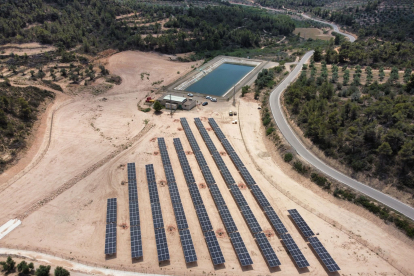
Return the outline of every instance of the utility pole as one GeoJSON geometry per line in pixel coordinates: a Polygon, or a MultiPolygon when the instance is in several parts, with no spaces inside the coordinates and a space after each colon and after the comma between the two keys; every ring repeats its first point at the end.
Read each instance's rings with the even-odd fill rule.
{"type": "Polygon", "coordinates": [[[233,100],[233,106],[236,106],[235,99],[235,94],[236,90],[235,89],[235,85],[234,87],[233,100]]]}

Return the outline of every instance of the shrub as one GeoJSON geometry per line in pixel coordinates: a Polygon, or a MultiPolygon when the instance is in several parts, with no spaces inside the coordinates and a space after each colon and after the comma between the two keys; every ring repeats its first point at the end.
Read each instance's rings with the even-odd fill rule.
{"type": "Polygon", "coordinates": [[[294,162],[293,166],[295,170],[301,174],[305,174],[307,170],[307,168],[303,165],[301,161],[298,161],[294,162]]]}
{"type": "Polygon", "coordinates": [[[57,276],[69,276],[70,274],[71,273],[67,270],[61,267],[57,267],[54,272],[54,275],[57,276]]]}
{"type": "Polygon", "coordinates": [[[267,136],[274,132],[275,129],[272,127],[270,127],[266,129],[266,134],[267,136]]]}
{"type": "Polygon", "coordinates": [[[36,270],[35,275],[38,276],[48,276],[51,268],[51,266],[46,266],[40,265],[38,269],[36,270]]]}
{"type": "Polygon", "coordinates": [[[7,271],[5,272],[10,272],[14,270],[15,266],[15,261],[13,261],[13,260],[9,255],[6,261],[7,262],[0,262],[0,266],[1,265],[3,266],[3,270],[7,271]]]}
{"type": "Polygon", "coordinates": [[[158,112],[159,111],[162,109],[162,106],[160,102],[159,101],[155,101],[154,105],[153,106],[154,110],[158,112]]]}
{"type": "Polygon", "coordinates": [[[19,272],[23,274],[27,274],[31,273],[31,269],[33,269],[34,268],[33,263],[28,264],[24,261],[23,261],[17,265],[17,268],[19,272]]]}
{"type": "Polygon", "coordinates": [[[292,161],[293,157],[293,154],[291,153],[286,153],[284,156],[284,160],[285,162],[289,162],[292,161]]]}
{"type": "Polygon", "coordinates": [[[325,177],[321,176],[320,175],[316,173],[312,173],[311,176],[311,181],[315,183],[319,186],[325,186],[325,185],[327,181],[327,179],[325,177]]]}

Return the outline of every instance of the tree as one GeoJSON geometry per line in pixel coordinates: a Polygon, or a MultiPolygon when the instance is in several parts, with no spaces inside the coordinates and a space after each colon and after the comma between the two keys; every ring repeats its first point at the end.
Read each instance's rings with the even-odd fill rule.
{"type": "Polygon", "coordinates": [[[155,101],[154,105],[153,106],[154,110],[158,112],[162,109],[162,106],[160,102],[159,101],[155,101]]]}
{"type": "Polygon", "coordinates": [[[52,266],[46,266],[40,265],[38,269],[36,270],[35,275],[38,276],[49,276],[50,271],[51,267],[52,266]]]}
{"type": "Polygon", "coordinates": [[[378,148],[377,150],[379,154],[384,156],[388,156],[392,155],[393,152],[389,143],[387,142],[383,142],[378,148]]]}
{"type": "Polygon", "coordinates": [[[8,256],[7,260],[5,261],[7,262],[0,262],[0,266],[1,265],[3,266],[3,270],[7,271],[5,272],[10,272],[14,270],[15,266],[15,261],[10,257],[12,256],[8,256]]]}
{"type": "Polygon", "coordinates": [[[37,75],[40,79],[42,79],[47,75],[42,71],[40,69],[37,75]]]}
{"type": "Polygon", "coordinates": [[[315,62],[318,62],[322,60],[322,52],[321,48],[317,47],[315,50],[314,55],[313,57],[315,62]]]}
{"type": "Polygon", "coordinates": [[[385,77],[384,68],[381,66],[379,70],[379,77],[380,81],[383,81],[385,77]]]}
{"type": "Polygon", "coordinates": [[[65,68],[63,68],[59,71],[61,72],[61,76],[66,77],[67,76],[67,72],[65,68]]]}
{"type": "Polygon", "coordinates": [[[410,81],[407,83],[406,88],[407,93],[414,94],[414,73],[412,76],[411,74],[410,81]]]}
{"type": "Polygon", "coordinates": [[[54,272],[54,276],[70,276],[70,272],[67,270],[63,268],[58,266],[55,270],[54,272]]]}
{"type": "Polygon", "coordinates": [[[404,82],[407,83],[408,83],[408,82],[410,79],[410,77],[412,73],[412,69],[410,68],[406,68],[405,72],[404,73],[404,82]]]}
{"type": "Polygon", "coordinates": [[[398,73],[398,69],[397,67],[393,67],[391,71],[390,78],[390,80],[395,81],[397,81],[399,77],[398,73]]]}
{"type": "Polygon", "coordinates": [[[33,263],[28,264],[24,261],[23,261],[17,265],[17,268],[19,272],[23,274],[27,274],[31,273],[31,269],[33,269],[34,268],[33,263]]]}
{"type": "Polygon", "coordinates": [[[34,70],[30,70],[31,77],[35,77],[34,76],[35,71],[34,70]]]}
{"type": "Polygon", "coordinates": [[[249,92],[250,86],[246,85],[247,86],[243,86],[242,89],[242,96],[243,98],[245,94],[249,92]]]}

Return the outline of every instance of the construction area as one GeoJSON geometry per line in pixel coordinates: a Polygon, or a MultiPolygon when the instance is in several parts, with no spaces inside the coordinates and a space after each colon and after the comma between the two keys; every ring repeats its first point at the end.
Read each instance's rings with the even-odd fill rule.
{"type": "Polygon", "coordinates": [[[159,98],[150,83],[162,80],[171,88],[183,81],[177,74],[190,76],[202,62],[183,63],[170,61],[168,57],[156,54],[129,51],[116,54],[102,61],[111,72],[122,78],[122,83],[102,95],[57,93],[56,99],[45,111],[32,150],[13,167],[0,176],[1,226],[6,225],[0,234],[0,254],[13,254],[30,258],[41,264],[66,267],[73,275],[131,275],[135,273],[169,275],[413,275],[414,242],[364,209],[328,194],[308,179],[296,173],[279,155],[263,129],[259,107],[261,103],[254,100],[251,92],[243,98],[236,96],[235,105],[224,100],[202,106],[197,103],[186,111],[183,105],[198,99],[189,100],[186,92],[167,92],[161,96],[165,104],[178,105],[171,117],[169,110],[142,112],[139,105],[149,98],[159,98]],[[136,77],[145,73],[149,80],[136,77]]]}

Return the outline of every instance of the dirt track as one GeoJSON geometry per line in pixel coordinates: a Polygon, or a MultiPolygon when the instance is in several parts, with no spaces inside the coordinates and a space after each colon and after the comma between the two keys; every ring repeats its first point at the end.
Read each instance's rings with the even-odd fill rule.
{"type": "MultiPolygon", "coordinates": [[[[104,95],[95,96],[83,94],[75,97],[74,102],[59,109],[55,114],[50,146],[43,158],[36,167],[0,193],[1,206],[0,225],[12,218],[24,215],[23,224],[0,241],[0,247],[21,248],[44,251],[75,261],[107,267],[162,274],[187,275],[264,275],[272,274],[295,275],[304,272],[297,270],[278,238],[273,234],[270,241],[282,263],[280,270],[269,270],[199,133],[193,122],[193,117],[201,117],[208,128],[206,117],[214,117],[255,179],[262,189],[310,263],[308,275],[327,275],[326,271],[287,216],[287,209],[297,208],[341,267],[340,275],[401,275],[397,268],[402,267],[408,271],[414,270],[410,257],[414,254],[413,243],[397,237],[392,228],[380,223],[373,217],[326,194],[314,187],[309,181],[291,173],[283,162],[270,154],[271,149],[263,136],[257,102],[248,99],[239,101],[239,126],[230,123],[234,118],[227,115],[232,108],[231,102],[211,103],[205,107],[197,107],[190,112],[178,111],[171,119],[167,111],[160,115],[138,111],[136,104],[153,90],[152,83],[163,79],[165,86],[178,78],[177,71],[188,72],[195,63],[181,63],[168,61],[167,57],[149,53],[125,52],[112,56],[107,62],[111,73],[122,76],[123,82],[104,95]],[[186,116],[202,150],[254,262],[251,270],[242,270],[227,236],[220,237],[219,242],[226,260],[225,266],[215,270],[211,262],[172,141],[176,137],[180,138],[185,150],[191,150],[178,119],[186,116]],[[158,265],[149,199],[144,166],[150,163],[154,164],[157,181],[165,180],[158,149],[154,137],[165,137],[198,258],[196,265],[185,265],[177,230],[166,231],[171,257],[170,263],[162,267],[158,265]],[[130,238],[129,229],[118,228],[117,258],[105,259],[104,250],[106,199],[110,197],[118,197],[118,225],[129,223],[128,200],[128,187],[121,182],[127,180],[126,162],[136,162],[138,190],[144,255],[143,261],[132,262],[130,256],[130,238]],[[348,235],[347,229],[353,231],[357,237],[378,248],[393,260],[392,265],[367,247],[348,235]],[[26,217],[25,213],[36,203],[52,195],[67,182],[74,183],[51,200],[43,202],[26,217]],[[145,121],[155,126],[137,137],[146,125],[145,121]],[[139,77],[142,72],[150,73],[149,80],[139,77]],[[335,227],[326,221],[338,223],[335,227]]],[[[167,187],[158,186],[165,225],[176,229],[175,220],[167,187]]],[[[200,191],[215,231],[225,229],[209,192],[200,185],[200,191]]],[[[272,229],[250,192],[247,188],[242,192],[263,229],[272,234],[272,229]]],[[[198,184],[205,183],[194,156],[190,154],[188,158],[198,184]]],[[[227,156],[222,156],[237,183],[244,182],[227,156]]],[[[219,152],[224,151],[213,132],[209,132],[219,152]]]]}

